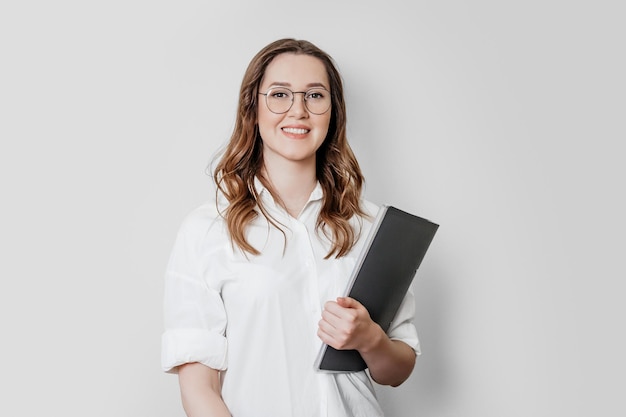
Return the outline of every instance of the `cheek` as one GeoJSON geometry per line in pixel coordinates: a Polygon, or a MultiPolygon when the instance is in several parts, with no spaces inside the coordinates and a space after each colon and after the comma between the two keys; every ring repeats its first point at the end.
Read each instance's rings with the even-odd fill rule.
{"type": "Polygon", "coordinates": [[[257,113],[257,122],[260,134],[263,135],[263,132],[268,132],[274,129],[277,125],[281,119],[281,115],[277,115],[266,110],[260,109],[257,113]]]}
{"type": "Polygon", "coordinates": [[[328,116],[322,121],[320,125],[323,127],[324,131],[324,137],[326,137],[330,128],[330,120],[331,120],[330,116],[328,116]]]}

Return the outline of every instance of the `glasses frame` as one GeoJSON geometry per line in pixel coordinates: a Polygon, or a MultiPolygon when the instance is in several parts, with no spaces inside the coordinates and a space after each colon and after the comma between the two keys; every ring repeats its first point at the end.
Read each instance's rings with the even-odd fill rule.
{"type": "Polygon", "coordinates": [[[332,107],[332,96],[329,90],[323,87],[314,87],[309,89],[305,91],[293,91],[289,88],[280,86],[270,87],[272,88],[267,89],[265,93],[260,92],[257,94],[265,96],[265,103],[269,111],[275,114],[284,114],[290,111],[293,106],[296,94],[303,94],[303,99],[306,110],[312,114],[321,115],[327,113],[332,107]],[[276,112],[271,109],[268,102],[268,96],[271,91],[276,89],[281,90],[286,90],[292,93],[291,100],[291,104],[285,111],[281,112],[276,112]],[[329,105],[327,109],[321,113],[317,113],[310,110],[307,103],[307,93],[313,90],[321,90],[325,91],[329,94],[330,98],[329,105]]]}

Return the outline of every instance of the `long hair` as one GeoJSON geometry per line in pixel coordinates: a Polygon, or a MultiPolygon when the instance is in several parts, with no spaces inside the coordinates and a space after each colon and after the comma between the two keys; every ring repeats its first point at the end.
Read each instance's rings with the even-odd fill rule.
{"type": "MultiPolygon", "coordinates": [[[[331,57],[312,43],[303,40],[281,39],[271,43],[256,54],[249,64],[242,81],[234,130],[220,160],[216,166],[213,175],[218,189],[229,203],[223,213],[232,242],[248,253],[255,255],[261,253],[246,240],[245,229],[258,214],[256,208],[263,214],[274,227],[281,228],[265,209],[254,185],[255,178],[260,172],[263,162],[263,146],[257,124],[258,89],[267,67],[274,58],[282,53],[303,54],[318,58],[325,66],[329,80],[332,100],[330,124],[326,138],[316,153],[316,174],[323,191],[322,207],[315,228],[324,234],[332,244],[326,258],[333,256],[340,257],[346,255],[355,244],[359,231],[354,229],[349,220],[355,215],[366,216],[359,202],[364,179],[357,161],[347,141],[346,134],[346,113],[342,80],[331,57]]],[[[259,174],[260,179],[272,194],[272,190],[259,174]]]]}

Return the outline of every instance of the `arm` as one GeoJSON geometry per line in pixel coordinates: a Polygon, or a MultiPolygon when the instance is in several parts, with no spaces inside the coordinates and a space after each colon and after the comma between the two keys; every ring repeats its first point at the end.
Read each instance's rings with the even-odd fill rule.
{"type": "Polygon", "coordinates": [[[188,363],[178,367],[179,381],[183,406],[188,417],[232,417],[221,397],[221,388],[219,372],[200,363],[188,363]]]}
{"type": "Polygon", "coordinates": [[[367,364],[373,379],[379,384],[397,386],[403,383],[410,375],[414,367],[416,355],[412,348],[400,340],[391,340],[377,323],[372,321],[366,309],[356,300],[346,297],[339,297],[336,302],[330,301],[326,303],[319,326],[318,335],[323,342],[336,349],[357,349],[367,364]]]}

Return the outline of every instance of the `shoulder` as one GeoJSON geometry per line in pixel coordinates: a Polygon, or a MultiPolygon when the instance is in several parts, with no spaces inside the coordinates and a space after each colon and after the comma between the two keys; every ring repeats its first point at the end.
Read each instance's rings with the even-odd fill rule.
{"type": "Polygon", "coordinates": [[[351,220],[352,225],[359,233],[359,238],[360,238],[368,234],[378,213],[380,206],[368,200],[362,199],[360,202],[361,209],[364,213],[362,215],[354,216],[351,220]]]}
{"type": "Polygon", "coordinates": [[[227,237],[223,218],[216,204],[215,200],[209,200],[190,211],[184,218],[178,232],[177,240],[182,243],[190,249],[194,248],[199,249],[208,246],[218,246],[222,245],[227,237]]]}
{"type": "Polygon", "coordinates": [[[221,219],[221,216],[216,205],[214,200],[210,201],[207,201],[190,211],[183,219],[181,227],[181,231],[195,231],[212,227],[215,223],[221,219]]]}
{"type": "Polygon", "coordinates": [[[367,220],[371,221],[369,222],[373,221],[377,214],[380,208],[380,206],[368,200],[363,199],[362,201],[361,199],[361,207],[365,213],[367,217],[371,218],[367,220]]]}
{"type": "Polygon", "coordinates": [[[360,202],[360,207],[364,214],[355,217],[357,222],[361,229],[368,229],[373,223],[378,213],[380,206],[368,200],[362,199],[360,202]]]}

